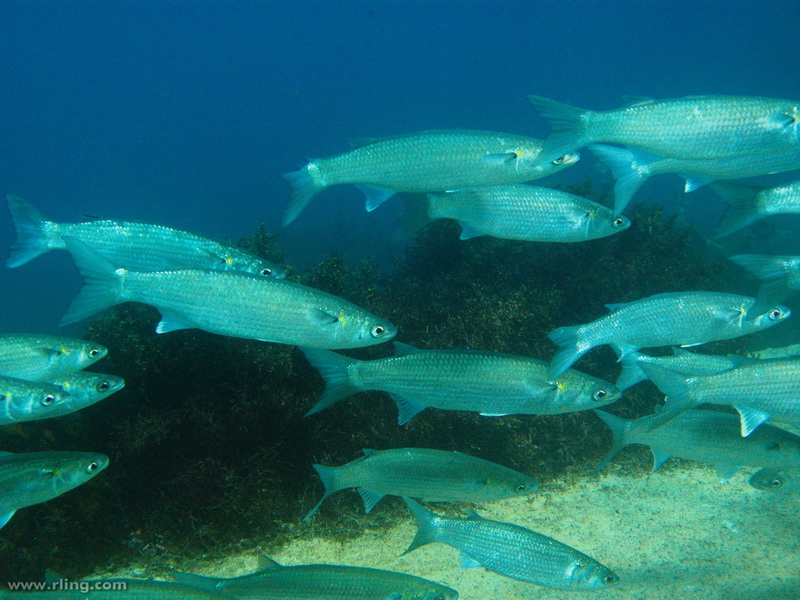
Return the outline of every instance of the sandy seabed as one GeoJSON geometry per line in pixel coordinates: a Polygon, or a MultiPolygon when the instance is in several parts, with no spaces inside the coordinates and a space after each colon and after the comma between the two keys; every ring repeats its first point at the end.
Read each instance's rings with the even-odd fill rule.
{"type": "MultiPolygon", "coordinates": [[[[800,496],[775,495],[755,490],[746,483],[752,468],[721,484],[712,468],[683,462],[679,467],[667,468],[646,476],[623,475],[613,472],[587,476],[572,483],[553,483],[529,498],[504,501],[477,507],[477,511],[486,518],[518,524],[573,546],[613,569],[621,578],[620,584],[602,591],[564,592],[513,580],[481,568],[461,569],[458,551],[441,543],[429,544],[405,556],[400,556],[415,535],[413,519],[386,530],[368,532],[357,539],[341,543],[319,539],[292,542],[271,557],[285,565],[324,563],[381,568],[421,576],[457,589],[461,600],[562,600],[568,596],[591,597],[598,600],[800,600],[800,496]]],[[[228,577],[257,571],[257,557],[250,555],[230,558],[193,572],[228,577]]],[[[426,505],[434,511],[442,512],[435,503],[426,505]]]]}

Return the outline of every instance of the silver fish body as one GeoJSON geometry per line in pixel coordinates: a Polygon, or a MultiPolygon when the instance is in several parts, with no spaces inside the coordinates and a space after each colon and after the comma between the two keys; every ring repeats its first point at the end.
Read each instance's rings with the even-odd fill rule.
{"type": "Polygon", "coordinates": [[[639,382],[648,379],[639,366],[640,363],[655,364],[676,372],[688,375],[705,375],[731,369],[754,359],[745,356],[735,355],[713,355],[690,352],[677,347],[673,349],[673,354],[668,356],[653,356],[639,352],[631,352],[621,358],[622,368],[622,373],[615,383],[620,390],[625,390],[639,382]]]}
{"type": "Polygon", "coordinates": [[[762,468],[751,476],[748,483],[753,487],[760,490],[776,494],[792,494],[800,492],[800,469],[786,469],[762,468]]]}
{"type": "MultiPolygon", "coordinates": [[[[714,183],[709,187],[718,197],[729,205],[722,217],[715,238],[723,237],[768,216],[783,214],[800,214],[800,181],[797,181],[773,187],[755,186],[729,182],[714,183]]],[[[800,159],[799,157],[793,168],[800,168],[800,159]]],[[[745,173],[739,177],[747,177],[752,175],[745,173]]]]}
{"type": "Polygon", "coordinates": [[[418,530],[416,536],[404,554],[428,543],[439,542],[447,544],[457,549],[471,561],[504,576],[554,589],[577,591],[603,589],[618,583],[619,578],[612,570],[585,554],[552,538],[513,524],[485,519],[475,515],[465,518],[447,518],[436,515],[408,498],[403,498],[416,518],[418,530]]]}
{"type": "Polygon", "coordinates": [[[202,589],[225,592],[239,600],[386,600],[390,599],[415,600],[458,600],[458,592],[448,587],[408,574],[369,568],[320,564],[282,566],[263,556],[259,560],[261,570],[244,576],[229,578],[213,578],[178,572],[172,574],[176,580],[202,589]]]}
{"type": "Polygon", "coordinates": [[[398,422],[402,425],[426,407],[476,412],[488,416],[499,416],[513,414],[558,414],[595,408],[616,401],[620,396],[619,390],[612,384],[573,370],[568,371],[556,380],[547,377],[547,363],[532,358],[492,352],[457,350],[420,350],[404,344],[394,343],[399,353],[391,357],[369,361],[361,361],[333,353],[302,348],[306,357],[325,379],[326,387],[321,398],[307,414],[313,414],[358,391],[377,390],[389,392],[399,409],[398,422]]]}
{"type": "Polygon", "coordinates": [[[4,526],[18,509],[50,500],[86,482],[108,466],[108,457],[102,454],[83,452],[33,452],[17,454],[0,453],[0,527],[4,526]]]}
{"type": "Polygon", "coordinates": [[[769,348],[748,352],[747,356],[752,358],[759,359],[787,358],[800,356],[800,343],[781,347],[769,348]]]}
{"type": "Polygon", "coordinates": [[[417,448],[404,448],[387,450],[364,450],[365,456],[339,467],[313,465],[325,487],[325,494],[303,520],[309,519],[328,496],[340,490],[357,487],[364,502],[365,512],[369,513],[378,501],[385,495],[407,496],[430,501],[450,501],[483,502],[523,496],[534,493],[539,489],[536,480],[516,471],[489,461],[457,452],[417,448]]]}
{"type": "Polygon", "coordinates": [[[557,157],[544,164],[537,160],[542,147],[540,140],[518,135],[487,131],[461,130],[455,129],[426,131],[378,139],[364,143],[349,151],[330,158],[312,160],[297,171],[283,175],[292,185],[292,195],[283,218],[284,226],[291,223],[316,194],[329,186],[341,184],[361,185],[367,195],[367,209],[371,211],[396,192],[435,192],[482,186],[518,183],[544,177],[576,162],[579,157],[575,154],[557,157]]]}
{"type": "MultiPolygon", "coordinates": [[[[800,145],[787,151],[709,159],[685,159],[660,157],[638,149],[590,143],[589,148],[604,163],[609,167],[615,179],[614,189],[615,205],[614,213],[619,214],[624,210],[640,186],[652,176],[663,174],[677,174],[685,179],[684,191],[688,193],[708,184],[726,202],[736,203],[736,207],[727,213],[717,237],[725,235],[762,216],[755,214],[756,208],[752,199],[719,191],[739,188],[740,184],[725,182],[711,183],[717,180],[738,179],[800,169],[800,145]]],[[[798,212],[787,207],[781,212],[798,212]]],[[[748,189],[753,186],[740,186],[748,189]]]]}
{"type": "Polygon", "coordinates": [[[78,581],[59,579],[48,583],[48,589],[35,591],[12,591],[0,590],[0,598],[11,600],[111,600],[122,598],[133,600],[233,600],[231,596],[221,592],[204,590],[178,583],[148,579],[125,579],[84,580],[78,581]]]}
{"type": "Polygon", "coordinates": [[[217,242],[209,238],[189,232],[156,224],[135,221],[95,220],[78,223],[58,223],[48,220],[27,202],[17,196],[7,195],[8,206],[17,229],[18,238],[11,250],[7,263],[7,267],[17,267],[50,250],[66,249],[65,236],[78,239],[119,267],[139,271],[155,271],[190,268],[245,272],[275,278],[283,278],[285,273],[274,264],[241,248],[217,242]]]}
{"type": "Polygon", "coordinates": [[[668,398],[667,407],[657,416],[662,423],[690,408],[706,403],[727,405],[736,408],[741,418],[741,434],[744,438],[773,416],[791,423],[800,423],[800,359],[787,359],[762,360],[744,364],[733,369],[715,374],[689,377],[652,365],[642,365],[642,369],[668,398]]]}
{"type": "Polygon", "coordinates": [[[57,416],[69,397],[68,393],[56,385],[0,376],[0,426],[23,422],[38,420],[57,416]]]}
{"type": "Polygon", "coordinates": [[[53,379],[48,382],[64,390],[68,395],[64,402],[60,403],[58,407],[48,413],[48,417],[61,416],[78,411],[102,400],[122,389],[125,383],[123,378],[114,375],[94,373],[85,371],[77,371],[53,379]]]}
{"type": "Polygon", "coordinates": [[[553,128],[552,134],[546,139],[540,160],[547,161],[595,142],[605,142],[640,148],[658,156],[690,160],[723,158],[733,156],[771,153],[791,150],[800,144],[800,101],[759,97],[710,95],[658,100],[645,100],[617,109],[605,111],[590,111],[568,106],[553,100],[536,96],[528,98],[541,115],[553,128]]]}
{"type": "Polygon", "coordinates": [[[629,303],[608,305],[610,313],[588,324],[558,328],[547,335],[559,348],[551,362],[550,377],[555,378],[591,348],[605,344],[612,345],[620,358],[640,348],[664,346],[691,346],[740,336],[765,329],[785,320],[791,313],[790,308],[780,305],[771,307],[759,314],[744,318],[755,299],[747,296],[717,292],[677,292],[657,294],[629,303]]]}
{"type": "Polygon", "coordinates": [[[284,280],[276,280],[243,273],[193,269],[153,272],[139,272],[117,269],[106,260],[77,240],[68,237],[68,246],[86,282],[62,320],[62,324],[78,321],[108,307],[127,301],[136,301],[155,306],[161,313],[162,319],[157,328],[158,333],[187,328],[196,328],[221,335],[319,348],[352,348],[372,345],[390,340],[396,333],[394,326],[347,301],[322,291],[284,280]]]}
{"type": "Polygon", "coordinates": [[[0,339],[0,375],[33,381],[44,381],[88,367],[107,355],[108,349],[95,342],[65,337],[34,334],[1,334],[0,339]]]}
{"type": "Polygon", "coordinates": [[[657,415],[652,415],[633,420],[625,420],[600,410],[595,411],[611,430],[614,441],[612,449],[599,468],[608,464],[620,450],[630,444],[642,444],[651,448],[654,459],[654,470],[672,456],[702,462],[716,466],[721,477],[727,480],[739,466],[771,467],[775,468],[800,467],[800,436],[771,425],[763,425],[746,438],[741,437],[739,419],[736,415],[709,410],[693,409],[680,415],[661,426],[651,430],[651,423],[657,415]]]}
{"type": "Polygon", "coordinates": [[[593,201],[556,189],[518,184],[467,189],[451,192],[429,194],[428,215],[430,219],[449,218],[458,220],[462,227],[461,239],[484,235],[507,239],[547,242],[578,242],[605,237],[626,230],[631,222],[624,216],[613,216],[611,210],[593,201]]]}

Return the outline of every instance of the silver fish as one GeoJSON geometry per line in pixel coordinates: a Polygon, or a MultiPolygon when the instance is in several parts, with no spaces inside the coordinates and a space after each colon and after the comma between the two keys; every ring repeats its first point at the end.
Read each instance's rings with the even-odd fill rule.
{"type": "Polygon", "coordinates": [[[636,148],[628,148],[590,143],[589,148],[604,163],[609,167],[615,179],[614,190],[615,203],[614,214],[619,214],[625,209],[640,186],[652,176],[663,174],[677,174],[685,179],[684,192],[691,192],[707,184],[724,200],[735,205],[723,218],[724,222],[716,237],[721,237],[761,217],[754,214],[752,194],[748,203],[743,197],[738,203],[738,197],[720,192],[738,184],[725,182],[711,183],[717,180],[737,179],[793,170],[800,168],[800,145],[788,151],[750,155],[740,155],[723,158],[705,159],[685,159],[660,157],[636,148]]]}
{"type": "Polygon", "coordinates": [[[787,299],[800,289],[800,256],[782,256],[742,254],[730,257],[731,261],[737,264],[762,281],[756,297],[756,301],[748,311],[748,317],[751,312],[755,314],[764,309],[787,299]]]}
{"type": "Polygon", "coordinates": [[[173,582],[125,578],[119,579],[85,580],[76,581],[64,579],[58,579],[48,582],[46,590],[26,591],[14,591],[0,590],[0,598],[11,600],[111,600],[123,598],[131,600],[236,600],[224,593],[199,589],[195,587],[173,582]]]}
{"type": "Polygon", "coordinates": [[[634,302],[606,305],[612,311],[607,315],[585,325],[561,327],[547,335],[559,348],[552,361],[549,376],[555,379],[591,348],[606,344],[612,345],[620,358],[643,347],[671,346],[692,346],[714,341],[733,338],[765,329],[785,320],[792,313],[788,307],[777,305],[754,317],[744,318],[754,301],[752,297],[718,292],[677,292],[656,294],[634,302]]]}
{"type": "Polygon", "coordinates": [[[745,356],[737,355],[713,355],[690,352],[681,348],[675,347],[671,356],[653,356],[639,352],[631,352],[621,358],[622,370],[619,378],[615,383],[618,388],[623,391],[639,382],[648,378],[639,367],[639,363],[654,364],[662,366],[670,370],[688,375],[700,375],[711,374],[730,369],[753,360],[745,356]]]}
{"type": "Polygon", "coordinates": [[[57,416],[69,397],[68,393],[58,386],[46,383],[39,383],[10,377],[0,376],[0,426],[23,422],[38,420],[57,416]]]}
{"type": "Polygon", "coordinates": [[[271,262],[241,248],[217,242],[209,238],[178,229],[144,222],[108,220],[92,220],[79,223],[58,223],[49,220],[22,198],[8,194],[6,200],[17,230],[17,239],[5,264],[12,269],[26,263],[40,255],[54,249],[66,249],[65,236],[78,239],[118,266],[137,271],[156,271],[187,268],[239,271],[280,279],[285,276],[284,271],[271,262]]]}
{"type": "Polygon", "coordinates": [[[626,420],[600,410],[595,411],[612,432],[614,446],[598,468],[602,469],[628,444],[641,444],[651,448],[654,461],[653,471],[672,456],[707,463],[715,466],[721,479],[727,480],[742,466],[771,467],[800,467],[800,436],[771,425],[763,425],[749,437],[741,438],[739,420],[736,415],[709,410],[693,409],[682,414],[652,431],[651,423],[659,415],[652,415],[633,420],[626,420]]]}
{"type": "Polygon", "coordinates": [[[794,469],[792,470],[786,469],[762,468],[751,476],[748,483],[753,487],[762,491],[779,494],[792,494],[800,492],[800,469],[794,469]]]}
{"type": "Polygon", "coordinates": [[[749,352],[745,355],[752,358],[761,359],[784,358],[796,357],[800,356],[800,343],[776,348],[768,348],[749,352]]]}
{"type": "Polygon", "coordinates": [[[735,407],[741,416],[741,435],[745,437],[750,435],[754,430],[773,416],[791,423],[800,423],[800,359],[774,359],[747,363],[733,369],[710,375],[685,376],[654,365],[640,365],[648,377],[668,398],[666,406],[659,414],[659,422],[663,423],[689,409],[704,403],[722,404],[735,407]]]}
{"type": "Polygon", "coordinates": [[[448,218],[457,220],[462,227],[461,240],[484,235],[505,239],[546,242],[577,242],[606,237],[630,228],[630,221],[624,216],[613,216],[611,210],[593,201],[556,189],[519,184],[466,189],[452,192],[428,194],[428,215],[430,219],[448,218]]]}
{"type": "Polygon", "coordinates": [[[108,457],[102,454],[83,452],[38,452],[15,454],[0,452],[0,527],[4,526],[18,509],[50,500],[86,482],[108,466],[108,457]]]}
{"type": "Polygon", "coordinates": [[[555,157],[543,165],[537,158],[543,145],[540,140],[518,135],[494,132],[455,129],[426,131],[378,139],[366,142],[345,153],[327,159],[313,159],[298,170],[284,175],[292,187],[291,198],[283,217],[284,227],[292,222],[316,194],[329,186],[341,184],[357,184],[367,195],[367,210],[372,211],[397,192],[432,192],[454,190],[470,187],[519,183],[550,175],[576,162],[580,156],[573,154],[555,157]]]}
{"type": "Polygon", "coordinates": [[[85,371],[77,371],[53,379],[48,382],[64,390],[68,395],[64,402],[60,403],[54,410],[48,412],[48,418],[73,413],[102,400],[122,389],[125,383],[121,377],[105,374],[93,373],[85,371]]]}
{"type": "Polygon", "coordinates": [[[262,555],[259,559],[259,571],[244,576],[228,578],[214,578],[173,571],[173,579],[201,589],[229,593],[238,600],[458,600],[458,592],[448,587],[408,574],[369,568],[319,564],[283,566],[262,555]]]}
{"type": "Polygon", "coordinates": [[[339,467],[330,467],[317,464],[313,465],[326,489],[324,495],[303,520],[312,517],[327,497],[340,490],[355,487],[361,496],[368,514],[385,495],[407,496],[435,502],[444,501],[484,502],[528,495],[536,492],[539,488],[536,480],[504,466],[458,452],[416,448],[404,448],[387,450],[364,450],[364,456],[339,467]]]}
{"type": "Polygon", "coordinates": [[[414,539],[404,554],[428,543],[439,542],[447,544],[461,551],[466,566],[479,565],[504,576],[554,589],[573,591],[603,589],[618,583],[619,577],[610,569],[594,559],[571,547],[547,536],[513,524],[485,519],[474,513],[466,518],[447,518],[436,515],[410,499],[403,498],[416,518],[418,530],[414,539]]]}
{"type": "Polygon", "coordinates": [[[554,130],[546,140],[540,159],[544,161],[566,154],[593,143],[604,142],[637,147],[662,157],[694,160],[789,151],[800,144],[800,101],[757,97],[709,95],[659,100],[644,99],[619,109],[598,112],[581,109],[539,96],[529,96],[529,101],[554,130]]]}
{"type": "MultiPolygon", "coordinates": [[[[711,184],[710,188],[719,198],[729,205],[720,222],[715,238],[724,237],[748,225],[768,216],[782,214],[800,214],[800,180],[786,184],[772,187],[754,186],[728,182],[711,184]]],[[[800,168],[800,158],[798,160],[794,168],[800,168]]],[[[750,177],[748,173],[739,177],[750,177]]]]}
{"type": "Polygon", "coordinates": [[[284,280],[276,280],[243,273],[206,270],[185,270],[150,272],[136,272],[117,268],[78,240],[67,238],[67,244],[85,280],[84,286],[62,320],[62,324],[73,323],[114,305],[128,301],[142,302],[156,307],[163,316],[155,331],[163,333],[179,329],[196,328],[221,335],[321,348],[352,348],[373,345],[389,340],[397,333],[394,326],[345,300],[319,290],[284,280]]]}
{"type": "Polygon", "coordinates": [[[65,337],[34,334],[0,334],[0,375],[33,381],[45,381],[89,366],[107,355],[108,349],[95,342],[65,337]]]}
{"type": "Polygon", "coordinates": [[[573,370],[556,379],[547,378],[547,364],[540,360],[501,353],[460,350],[420,350],[408,345],[395,342],[396,356],[370,361],[362,361],[330,352],[300,348],[325,380],[326,387],[320,400],[307,412],[307,416],[323,410],[340,400],[361,391],[378,390],[389,392],[398,407],[398,423],[402,425],[427,407],[477,412],[485,416],[500,416],[512,414],[558,414],[578,411],[610,404],[620,397],[620,391],[612,384],[573,370]]]}

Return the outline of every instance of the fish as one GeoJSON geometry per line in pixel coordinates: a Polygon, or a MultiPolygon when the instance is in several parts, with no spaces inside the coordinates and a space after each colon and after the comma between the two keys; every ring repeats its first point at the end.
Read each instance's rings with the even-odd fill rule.
{"type": "Polygon", "coordinates": [[[618,583],[620,577],[610,569],[591,557],[557,540],[514,524],[486,519],[474,513],[465,518],[446,518],[433,513],[412,500],[404,497],[405,501],[415,518],[418,530],[415,537],[403,555],[429,543],[440,542],[452,546],[461,552],[463,566],[480,566],[504,576],[553,589],[571,591],[605,589],[618,583]]]}
{"type": "Polygon", "coordinates": [[[259,556],[259,571],[243,576],[228,578],[208,577],[176,571],[171,574],[175,580],[201,589],[227,593],[239,600],[458,600],[458,591],[416,576],[391,571],[360,567],[318,564],[283,566],[265,556],[259,556]]]}
{"type": "Polygon", "coordinates": [[[33,381],[47,381],[65,374],[80,370],[95,363],[107,355],[109,349],[96,342],[66,337],[35,334],[0,334],[0,375],[33,381]]]}
{"type": "Polygon", "coordinates": [[[800,492],[800,470],[779,469],[773,468],[762,468],[752,475],[749,479],[749,484],[753,487],[762,491],[779,494],[792,494],[800,492]]]}
{"type": "Polygon", "coordinates": [[[622,365],[622,371],[615,385],[622,391],[648,378],[639,367],[639,363],[644,363],[660,365],[670,370],[688,375],[698,374],[700,375],[711,374],[730,369],[753,360],[745,356],[737,355],[713,355],[690,352],[678,347],[672,347],[673,354],[668,356],[653,356],[639,352],[630,352],[619,360],[622,365]]]}
{"type": "Polygon", "coordinates": [[[567,105],[551,99],[532,95],[528,99],[544,120],[552,126],[552,132],[545,141],[539,160],[546,162],[594,143],[603,142],[636,147],[661,157],[692,160],[715,159],[744,155],[753,155],[789,151],[800,145],[800,101],[759,97],[712,95],[665,99],[639,99],[621,108],[604,111],[591,111],[567,105]]]}
{"type": "MultiPolygon", "coordinates": [[[[772,187],[747,185],[739,183],[723,182],[713,184],[709,187],[716,195],[728,205],[728,209],[724,212],[714,236],[717,239],[727,236],[767,216],[782,214],[800,214],[800,180],[789,183],[772,187]]],[[[793,168],[800,168],[799,163],[793,168]]],[[[751,176],[746,174],[741,177],[751,176]]]]}
{"type": "Polygon", "coordinates": [[[67,394],[65,401],[60,403],[54,410],[48,412],[48,418],[70,414],[78,411],[102,400],[122,389],[125,384],[124,379],[114,375],[95,373],[84,371],[78,371],[53,379],[47,382],[64,390],[67,394]]]}
{"type": "Polygon", "coordinates": [[[329,407],[340,400],[361,391],[378,390],[388,392],[398,407],[398,424],[403,425],[427,407],[476,412],[486,416],[503,416],[513,414],[558,414],[578,411],[610,404],[620,398],[620,391],[612,384],[571,369],[557,379],[547,377],[547,362],[504,353],[464,350],[421,350],[395,341],[396,355],[367,362],[333,353],[306,348],[300,348],[325,381],[326,386],[320,399],[305,415],[311,415],[329,407]]]}
{"type": "Polygon", "coordinates": [[[365,512],[369,513],[384,495],[408,496],[436,502],[451,501],[484,502],[524,496],[535,493],[539,487],[538,482],[534,479],[511,469],[482,459],[457,452],[417,448],[402,448],[386,450],[364,449],[364,456],[339,467],[330,467],[317,464],[313,465],[326,489],[324,495],[302,521],[307,521],[315,514],[326,498],[339,490],[356,487],[364,503],[365,512]]]}
{"type": "Polygon", "coordinates": [[[613,216],[611,210],[593,201],[565,192],[550,188],[519,184],[514,185],[474,188],[448,192],[428,194],[427,217],[432,220],[446,218],[457,220],[462,228],[461,240],[485,235],[505,239],[544,242],[579,242],[606,237],[627,230],[632,222],[625,216],[613,216]]]}
{"type": "Polygon", "coordinates": [[[748,311],[748,317],[751,312],[756,314],[765,308],[783,301],[790,297],[800,289],[800,256],[787,256],[742,254],[729,257],[729,259],[762,281],[756,296],[756,301],[748,311]]]}
{"type": "Polygon", "coordinates": [[[689,409],[704,403],[720,404],[734,407],[740,415],[742,437],[747,437],[773,416],[789,423],[800,423],[800,358],[754,361],[717,374],[689,376],[673,372],[659,366],[643,364],[641,368],[652,382],[668,397],[666,405],[659,415],[660,426],[689,409]]]}
{"type": "Polygon", "coordinates": [[[75,581],[61,578],[45,583],[46,589],[28,587],[29,591],[12,591],[0,589],[0,598],[11,600],[112,600],[122,598],[133,600],[237,600],[226,593],[204,590],[179,583],[149,579],[139,579],[119,578],[75,581]]]}
{"type": "Polygon", "coordinates": [[[0,451],[0,528],[6,525],[17,510],[50,500],[87,482],[107,467],[109,462],[108,457],[100,453],[52,451],[14,454],[0,451]]]}
{"type": "Polygon", "coordinates": [[[579,155],[572,154],[556,157],[544,164],[537,160],[543,141],[519,135],[486,131],[452,129],[425,131],[371,140],[361,144],[349,151],[330,158],[310,160],[298,170],[282,175],[292,187],[290,200],[283,215],[283,227],[293,222],[315,195],[331,185],[355,184],[366,194],[366,210],[372,211],[397,192],[426,193],[492,185],[519,183],[547,176],[577,162],[579,155]]]}
{"type": "Polygon", "coordinates": [[[0,376],[0,426],[49,418],[58,415],[62,405],[66,404],[69,394],[58,386],[47,383],[39,383],[10,377],[0,376]]]}
{"type": "Polygon", "coordinates": [[[549,372],[550,379],[555,379],[591,348],[610,343],[620,358],[641,348],[679,345],[685,347],[703,344],[708,342],[734,338],[770,327],[782,322],[791,315],[791,309],[779,304],[751,318],[744,318],[755,299],[747,296],[717,292],[672,292],[656,294],[633,302],[607,305],[610,313],[592,322],[583,325],[559,327],[546,336],[559,347],[552,360],[549,372]]]}
{"type": "Polygon", "coordinates": [[[727,480],[742,466],[769,467],[800,467],[800,436],[771,425],[763,425],[749,437],[741,438],[739,420],[737,415],[710,410],[693,409],[681,414],[660,427],[653,429],[651,423],[659,415],[651,415],[632,420],[626,420],[601,410],[594,411],[609,428],[613,436],[612,449],[598,467],[598,471],[605,468],[622,449],[631,444],[641,444],[651,448],[654,462],[653,471],[657,470],[668,458],[675,457],[707,463],[715,466],[720,479],[727,480]]]}
{"type": "Polygon", "coordinates": [[[758,359],[787,358],[800,356],[800,343],[781,347],[771,348],[766,348],[746,353],[747,357],[758,359]]]}
{"type": "Polygon", "coordinates": [[[628,205],[640,186],[652,176],[663,174],[677,174],[685,179],[684,192],[688,193],[707,185],[721,198],[733,206],[723,217],[723,224],[715,237],[721,237],[757,219],[752,199],[748,202],[742,201],[737,203],[733,195],[723,196],[722,191],[738,184],[716,180],[738,179],[788,171],[800,168],[800,146],[780,152],[707,159],[683,159],[658,156],[637,148],[620,147],[603,144],[591,144],[587,147],[610,169],[614,178],[615,215],[621,214],[628,205]]]}
{"type": "Polygon", "coordinates": [[[6,262],[7,267],[16,268],[51,250],[67,250],[65,236],[78,239],[116,265],[135,271],[156,271],[189,268],[244,272],[279,279],[285,278],[285,271],[273,263],[239,247],[221,243],[206,237],[182,230],[147,222],[95,219],[77,223],[57,223],[46,218],[28,202],[12,194],[7,194],[6,198],[17,232],[17,238],[6,262]]]}
{"type": "Polygon", "coordinates": [[[398,330],[390,323],[343,299],[319,290],[285,280],[277,280],[239,272],[187,269],[170,271],[140,272],[118,268],[75,238],[66,238],[68,247],[84,279],[84,285],[61,321],[62,325],[77,322],[109,307],[127,301],[136,301],[155,306],[160,312],[162,317],[156,329],[157,334],[182,329],[195,328],[221,335],[318,348],[353,348],[373,345],[392,339],[398,330]]]}

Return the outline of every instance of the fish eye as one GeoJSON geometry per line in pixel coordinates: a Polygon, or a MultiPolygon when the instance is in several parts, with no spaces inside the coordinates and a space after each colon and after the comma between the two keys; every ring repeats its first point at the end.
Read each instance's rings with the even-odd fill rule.
{"type": "Polygon", "coordinates": [[[607,392],[604,390],[600,389],[596,391],[595,391],[592,397],[596,401],[601,401],[607,396],[607,392]]]}
{"type": "Polygon", "coordinates": [[[260,271],[260,274],[264,276],[270,276],[272,273],[272,269],[265,267],[260,271]]]}
{"type": "Polygon", "coordinates": [[[612,223],[612,227],[617,228],[623,227],[626,223],[626,220],[622,217],[617,217],[613,219],[612,223]]]}
{"type": "Polygon", "coordinates": [[[522,492],[526,490],[527,489],[527,485],[525,484],[519,484],[516,488],[516,492],[522,492]]]}
{"type": "Polygon", "coordinates": [[[91,348],[88,352],[88,356],[91,358],[95,358],[100,355],[101,351],[97,348],[91,348]]]}
{"type": "Polygon", "coordinates": [[[110,384],[109,382],[105,380],[100,380],[95,387],[96,391],[100,392],[104,392],[106,391],[110,388],[110,384]]]}
{"type": "Polygon", "coordinates": [[[773,308],[768,314],[769,319],[774,321],[782,317],[783,316],[783,312],[778,308],[773,308]]]}
{"type": "Polygon", "coordinates": [[[386,331],[385,327],[381,325],[376,325],[374,326],[373,326],[370,333],[373,338],[377,338],[382,336],[386,331]]]}
{"type": "Polygon", "coordinates": [[[617,582],[617,577],[613,574],[607,574],[602,578],[602,582],[607,585],[609,585],[613,584],[617,582]]]}
{"type": "Polygon", "coordinates": [[[567,155],[564,155],[550,162],[554,165],[557,166],[563,164],[567,159],[567,155]]]}
{"type": "Polygon", "coordinates": [[[55,402],[55,398],[52,394],[48,394],[42,399],[41,403],[43,406],[47,406],[51,405],[55,402]]]}
{"type": "Polygon", "coordinates": [[[96,461],[92,461],[87,465],[85,470],[87,474],[91,474],[92,473],[98,469],[100,465],[96,461]]]}
{"type": "Polygon", "coordinates": [[[783,481],[779,478],[775,478],[770,481],[769,484],[772,487],[779,487],[783,485],[783,481]]]}

